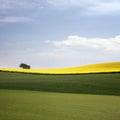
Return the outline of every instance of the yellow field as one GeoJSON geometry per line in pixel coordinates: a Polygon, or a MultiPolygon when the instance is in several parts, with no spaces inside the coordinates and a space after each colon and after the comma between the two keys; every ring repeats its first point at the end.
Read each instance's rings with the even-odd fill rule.
{"type": "Polygon", "coordinates": [[[2,71],[18,72],[33,73],[37,73],[52,74],[71,74],[86,73],[94,73],[109,72],[120,72],[120,62],[109,62],[107,63],[93,64],[77,67],[65,68],[49,69],[28,69],[12,68],[0,68],[1,72],[2,71]]]}

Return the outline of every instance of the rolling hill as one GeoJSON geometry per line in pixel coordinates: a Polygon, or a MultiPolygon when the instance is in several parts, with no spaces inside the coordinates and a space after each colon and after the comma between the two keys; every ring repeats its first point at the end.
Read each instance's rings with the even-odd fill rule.
{"type": "Polygon", "coordinates": [[[79,67],[67,68],[56,69],[42,70],[31,70],[7,68],[1,68],[0,77],[0,116],[1,120],[46,120],[95,120],[119,120],[120,117],[120,62],[116,62],[112,63],[105,63],[89,65],[79,67]],[[39,73],[49,73],[49,74],[28,74],[20,73],[18,72],[39,73]],[[103,72],[107,72],[107,74],[85,74],[81,75],[80,73],[100,73],[103,72]],[[112,72],[119,72],[119,73],[112,74],[112,72]],[[1,72],[3,71],[12,71],[10,72],[1,72]],[[67,73],[69,75],[63,75],[67,73]]]}
{"type": "Polygon", "coordinates": [[[13,68],[0,68],[0,71],[4,71],[15,72],[21,72],[30,73],[34,73],[49,74],[73,74],[88,73],[103,73],[116,72],[120,72],[120,62],[109,62],[105,63],[93,64],[81,66],[78,67],[64,68],[48,69],[29,69],[31,70],[27,69],[13,68]]]}

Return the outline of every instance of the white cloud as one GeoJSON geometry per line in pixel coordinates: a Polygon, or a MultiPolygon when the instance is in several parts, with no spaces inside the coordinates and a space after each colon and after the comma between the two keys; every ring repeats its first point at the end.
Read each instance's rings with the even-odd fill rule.
{"type": "Polygon", "coordinates": [[[22,22],[26,22],[31,21],[31,19],[26,17],[20,16],[8,16],[4,17],[0,17],[0,23],[13,23],[22,22]]]}
{"type": "Polygon", "coordinates": [[[47,41],[47,43],[44,43],[44,49],[40,47],[38,48],[37,49],[37,45],[40,46],[40,43],[37,43],[37,44],[34,48],[29,45],[26,47],[24,47],[25,42],[19,45],[23,45],[22,48],[18,46],[14,48],[10,40],[10,47],[9,44],[5,46],[4,44],[3,47],[10,48],[9,52],[8,50],[3,51],[1,47],[0,56],[1,59],[0,66],[7,67],[18,67],[18,65],[22,62],[24,62],[31,65],[33,69],[34,68],[42,68],[67,67],[76,66],[94,63],[107,62],[116,61],[120,61],[120,54],[119,56],[120,48],[120,36],[118,36],[111,38],[93,38],[81,37],[77,35],[71,35],[73,36],[68,36],[65,40],[59,41],[47,41]],[[10,49],[12,48],[13,50],[10,49]],[[8,60],[9,58],[9,62],[8,60]]]}
{"type": "Polygon", "coordinates": [[[49,42],[58,47],[63,49],[64,48],[68,48],[72,49],[76,48],[80,50],[91,50],[89,49],[96,50],[100,50],[108,52],[108,51],[111,52],[116,52],[120,51],[120,36],[117,36],[113,38],[90,38],[82,37],[75,35],[71,35],[73,36],[67,36],[69,37],[65,40],[61,41],[52,41],[50,42],[49,40],[49,42]]]}
{"type": "MultiPolygon", "coordinates": [[[[37,60],[42,62],[42,64],[36,61],[36,63],[37,63],[44,68],[45,67],[66,67],[83,65],[88,64],[95,63],[108,62],[115,61],[119,61],[120,59],[119,50],[120,52],[120,36],[118,36],[111,38],[93,38],[81,37],[77,35],[70,35],[72,36],[68,36],[67,39],[60,41],[47,41],[47,44],[52,44],[51,48],[48,49],[50,50],[42,53],[36,53],[34,54],[34,58],[37,58],[35,57],[36,55],[38,59],[37,60]]],[[[30,59],[33,61],[35,60],[30,59]]]]}
{"type": "Polygon", "coordinates": [[[39,55],[43,57],[38,58],[38,60],[42,59],[43,61],[45,60],[47,64],[48,67],[66,67],[82,65],[87,64],[105,62],[120,61],[120,57],[119,53],[120,49],[120,36],[118,36],[111,38],[93,38],[81,37],[77,35],[70,35],[72,36],[68,36],[67,39],[60,41],[47,41],[47,44],[51,44],[52,49],[49,49],[49,51],[41,55],[41,52],[39,55]]]}

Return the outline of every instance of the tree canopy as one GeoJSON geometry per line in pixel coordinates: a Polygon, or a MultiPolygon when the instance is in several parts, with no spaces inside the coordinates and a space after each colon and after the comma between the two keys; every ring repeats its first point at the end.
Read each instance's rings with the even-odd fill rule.
{"type": "Polygon", "coordinates": [[[31,66],[24,63],[22,63],[18,66],[24,69],[30,69],[31,67],[31,66]]]}

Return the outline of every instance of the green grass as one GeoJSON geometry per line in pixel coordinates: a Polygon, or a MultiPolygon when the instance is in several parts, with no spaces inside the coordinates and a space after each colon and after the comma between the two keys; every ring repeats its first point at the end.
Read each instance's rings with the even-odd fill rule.
{"type": "Polygon", "coordinates": [[[75,75],[40,75],[28,74],[18,73],[0,72],[0,120],[119,120],[120,118],[120,73],[98,74],[75,75]]]}
{"type": "Polygon", "coordinates": [[[0,72],[0,89],[6,89],[23,90],[27,90],[42,91],[53,92],[72,93],[92,94],[105,95],[120,95],[120,73],[108,74],[96,74],[78,75],[38,75],[28,74],[16,73],[0,72]]]}
{"type": "Polygon", "coordinates": [[[120,97],[118,96],[108,96],[100,95],[102,96],[96,95],[75,94],[57,93],[29,91],[5,90],[0,90],[0,120],[119,120],[120,118],[120,97]]]}

